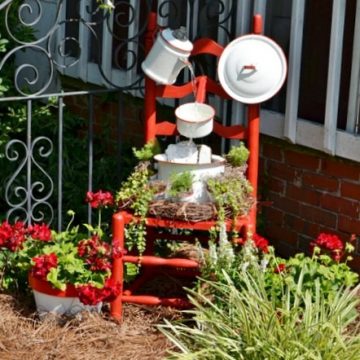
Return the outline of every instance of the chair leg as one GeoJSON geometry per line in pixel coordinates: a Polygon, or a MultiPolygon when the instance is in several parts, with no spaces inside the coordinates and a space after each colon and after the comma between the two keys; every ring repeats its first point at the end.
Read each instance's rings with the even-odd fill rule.
{"type": "Polygon", "coordinates": [[[123,320],[122,319],[122,306],[123,284],[124,280],[123,267],[123,256],[121,255],[124,248],[124,230],[125,224],[123,214],[119,213],[114,214],[112,219],[113,235],[113,248],[117,249],[116,254],[113,258],[112,280],[116,283],[120,283],[121,287],[120,293],[114,301],[110,305],[110,313],[113,318],[119,321],[123,320]]]}

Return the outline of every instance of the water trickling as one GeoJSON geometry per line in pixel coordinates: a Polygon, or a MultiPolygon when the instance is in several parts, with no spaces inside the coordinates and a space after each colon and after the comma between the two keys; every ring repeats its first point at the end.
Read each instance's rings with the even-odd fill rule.
{"type": "Polygon", "coordinates": [[[190,74],[190,79],[192,86],[193,93],[195,101],[196,103],[197,94],[197,90],[196,79],[194,69],[191,63],[189,62],[187,62],[186,65],[189,70],[190,74]]]}

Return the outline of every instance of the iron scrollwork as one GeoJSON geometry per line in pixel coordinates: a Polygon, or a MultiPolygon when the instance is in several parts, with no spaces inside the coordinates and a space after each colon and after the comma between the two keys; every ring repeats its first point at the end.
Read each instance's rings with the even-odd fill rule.
{"type": "MultiPolygon", "coordinates": [[[[77,66],[81,67],[83,61],[96,63],[103,84],[112,89],[127,90],[141,90],[143,86],[143,75],[139,65],[144,57],[144,34],[146,30],[148,13],[157,8],[159,23],[171,26],[188,25],[190,40],[194,40],[205,28],[218,26],[230,36],[226,26],[233,12],[236,1],[232,1],[233,6],[229,9],[227,1],[213,0],[156,0],[133,1],[127,0],[115,0],[113,12],[105,12],[98,8],[96,0],[59,0],[55,1],[33,0],[1,0],[0,5],[0,13],[4,19],[6,33],[0,36],[10,39],[13,47],[0,57],[0,78],[2,70],[13,66],[13,88],[19,95],[19,99],[28,101],[27,130],[27,140],[12,139],[6,146],[5,156],[16,168],[13,173],[7,180],[5,200],[9,207],[8,217],[25,219],[27,223],[43,221],[50,223],[54,216],[54,211],[49,201],[54,192],[54,181],[47,172],[45,162],[50,160],[54,150],[53,143],[49,138],[42,136],[31,139],[31,102],[51,92],[58,73],[66,74],[77,66]],[[197,23],[186,17],[194,13],[195,9],[197,14],[201,14],[205,20],[197,23]],[[110,63],[104,61],[104,33],[110,54],[110,63]],[[78,9],[76,16],[68,16],[67,6],[78,9]],[[114,80],[112,76],[114,70],[123,75],[121,82],[114,80]],[[20,28],[29,30],[22,39],[15,30],[20,28]],[[50,17],[46,7],[51,5],[53,10],[50,17]],[[81,37],[85,34],[89,40],[84,42],[81,37]],[[13,26],[14,18],[19,26],[13,26]]],[[[57,88],[57,96],[62,96],[65,91],[57,88]]],[[[6,101],[6,97],[2,97],[0,102],[6,101]]]]}

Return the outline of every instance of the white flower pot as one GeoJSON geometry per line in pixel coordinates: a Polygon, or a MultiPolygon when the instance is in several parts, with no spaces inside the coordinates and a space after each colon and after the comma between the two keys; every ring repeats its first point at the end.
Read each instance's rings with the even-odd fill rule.
{"type": "Polygon", "coordinates": [[[65,291],[53,288],[51,284],[44,280],[40,280],[35,278],[29,273],[29,284],[33,291],[36,307],[40,318],[44,316],[48,313],[52,313],[56,315],[61,315],[65,314],[69,315],[73,315],[84,310],[97,312],[101,312],[102,303],[95,305],[86,305],[81,302],[77,296],[74,286],[69,285],[65,291]]]}
{"type": "Polygon", "coordinates": [[[101,310],[102,304],[100,303],[96,305],[86,305],[80,302],[79,297],[63,297],[45,294],[36,290],[33,290],[34,297],[37,310],[40,317],[44,316],[45,314],[50,313],[57,315],[61,315],[65,314],[70,315],[74,315],[80,312],[85,310],[99,313],[101,310]]]}

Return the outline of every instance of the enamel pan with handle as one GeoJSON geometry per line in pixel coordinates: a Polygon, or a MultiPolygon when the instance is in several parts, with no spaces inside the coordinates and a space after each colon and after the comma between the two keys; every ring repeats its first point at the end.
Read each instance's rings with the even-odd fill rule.
{"type": "Polygon", "coordinates": [[[254,104],[263,102],[274,96],[280,89],[285,81],[287,70],[287,65],[285,56],[280,46],[268,37],[261,35],[250,34],[238,38],[229,43],[225,48],[219,59],[218,68],[218,75],[220,83],[229,96],[238,101],[247,104],[254,104]]]}

